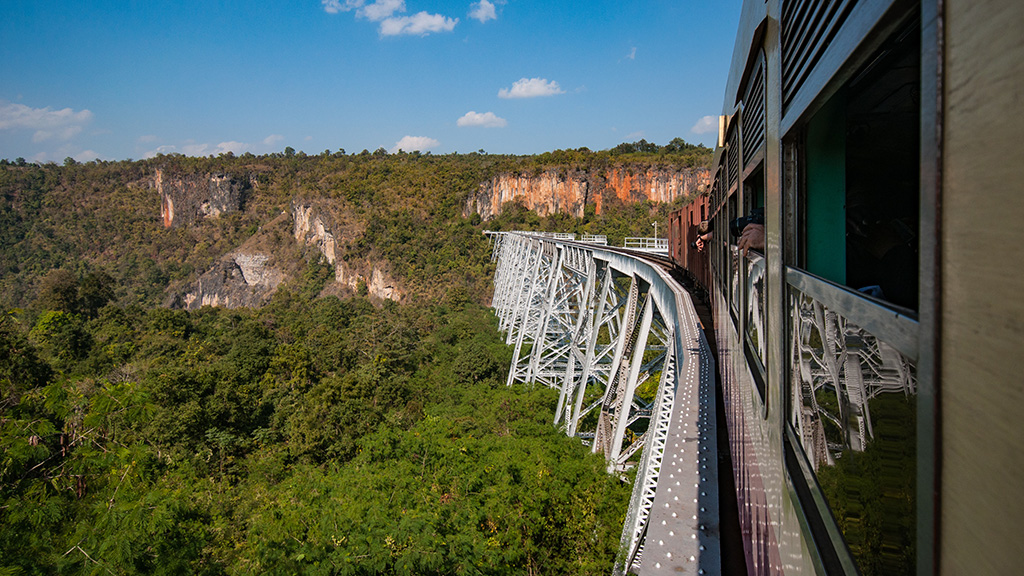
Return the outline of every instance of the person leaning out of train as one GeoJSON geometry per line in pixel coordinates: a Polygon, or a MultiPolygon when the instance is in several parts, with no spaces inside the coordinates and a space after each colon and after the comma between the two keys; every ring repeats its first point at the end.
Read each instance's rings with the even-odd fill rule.
{"type": "Polygon", "coordinates": [[[764,213],[764,208],[753,208],[748,215],[736,218],[730,222],[730,231],[732,235],[738,239],[738,247],[745,258],[750,248],[763,252],[765,248],[764,213]]]}
{"type": "MultiPolygon", "coordinates": [[[[747,255],[749,249],[755,249],[763,252],[765,248],[765,235],[763,215],[763,209],[755,209],[750,216],[736,218],[730,224],[730,228],[733,234],[738,237],[738,248],[743,251],[743,256],[747,255]]],[[[702,252],[705,244],[713,237],[708,221],[702,221],[697,228],[697,239],[694,244],[698,251],[702,252]]]]}
{"type": "Polygon", "coordinates": [[[705,220],[696,226],[697,239],[691,246],[697,249],[698,252],[703,252],[704,246],[706,242],[710,241],[712,234],[710,230],[710,225],[709,221],[705,220]]]}
{"type": "Polygon", "coordinates": [[[749,249],[753,248],[763,253],[765,248],[765,235],[764,224],[750,223],[743,228],[738,244],[738,248],[742,251],[745,257],[749,249]]]}

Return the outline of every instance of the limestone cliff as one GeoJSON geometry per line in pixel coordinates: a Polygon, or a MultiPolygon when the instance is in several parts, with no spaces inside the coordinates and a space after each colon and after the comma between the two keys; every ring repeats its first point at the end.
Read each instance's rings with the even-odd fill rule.
{"type": "Polygon", "coordinates": [[[294,236],[297,241],[311,247],[315,247],[334,268],[336,286],[353,292],[358,290],[361,282],[366,286],[369,294],[378,298],[399,301],[404,297],[404,292],[389,272],[389,267],[386,262],[361,261],[345,261],[342,257],[342,246],[358,238],[363,233],[362,226],[349,222],[342,222],[325,207],[296,201],[292,203],[292,216],[294,224],[294,236]]]}
{"type": "Polygon", "coordinates": [[[172,175],[161,169],[156,169],[153,179],[153,186],[161,197],[161,215],[164,226],[168,228],[187,225],[207,217],[215,217],[224,213],[242,210],[247,195],[252,187],[252,180],[238,178],[223,174],[198,174],[172,175]]]}
{"type": "Polygon", "coordinates": [[[390,265],[384,260],[375,261],[371,258],[345,259],[345,246],[363,236],[364,226],[347,218],[347,214],[325,201],[293,201],[291,209],[260,228],[257,233],[237,248],[224,256],[195,280],[176,290],[165,303],[174,308],[197,309],[203,306],[242,307],[258,307],[265,304],[283,282],[300,276],[305,265],[306,255],[312,249],[334,268],[334,281],[324,288],[323,294],[345,295],[355,293],[365,286],[368,294],[376,298],[400,301],[406,293],[390,273],[390,265]]]}
{"type": "Polygon", "coordinates": [[[661,202],[671,202],[678,198],[697,194],[710,184],[710,170],[702,168],[685,168],[665,166],[619,165],[597,171],[551,169],[536,175],[512,174],[501,174],[481,184],[477,192],[468,198],[462,211],[465,218],[477,212],[485,220],[499,214],[504,203],[518,199],[528,208],[542,215],[566,213],[582,218],[586,204],[593,203],[597,212],[610,203],[631,203],[646,200],[661,202]]]}
{"type": "Polygon", "coordinates": [[[172,296],[167,304],[171,307],[192,310],[205,306],[219,306],[229,308],[262,306],[284,280],[286,276],[284,272],[268,265],[271,256],[261,253],[240,250],[226,255],[182,293],[172,296]]]}

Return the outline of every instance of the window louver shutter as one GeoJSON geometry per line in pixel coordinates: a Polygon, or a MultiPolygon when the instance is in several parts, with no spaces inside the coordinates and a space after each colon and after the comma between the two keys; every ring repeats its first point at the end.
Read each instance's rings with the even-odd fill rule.
{"type": "Polygon", "coordinates": [[[785,110],[843,23],[855,4],[857,0],[782,0],[782,78],[783,110],[785,110]]]}
{"type": "Polygon", "coordinates": [[[734,127],[730,132],[727,141],[728,150],[727,159],[728,181],[728,189],[735,185],[738,179],[739,157],[739,145],[738,132],[734,127]]]}
{"type": "Polygon", "coordinates": [[[743,137],[744,135],[743,152],[744,156],[743,164],[746,168],[765,142],[765,60],[762,53],[758,64],[748,81],[748,85],[743,100],[744,105],[742,115],[743,137]]]}

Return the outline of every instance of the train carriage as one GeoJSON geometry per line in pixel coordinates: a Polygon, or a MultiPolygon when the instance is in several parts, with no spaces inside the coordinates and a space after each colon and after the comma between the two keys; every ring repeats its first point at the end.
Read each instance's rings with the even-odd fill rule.
{"type": "Polygon", "coordinates": [[[1024,433],[1016,420],[1024,407],[1024,277],[1019,265],[1024,217],[1024,5],[1017,0],[968,1],[964,0],[749,0],[744,3],[721,120],[710,194],[670,217],[670,255],[707,292],[712,308],[747,569],[750,574],[1006,574],[1019,572],[1024,558],[1016,539],[1024,509],[1024,433]],[[765,241],[743,253],[737,236],[748,226],[763,226],[765,241]],[[712,236],[704,252],[695,250],[696,225],[707,219],[712,236]]]}
{"type": "Polygon", "coordinates": [[[705,195],[695,197],[693,201],[671,214],[669,218],[669,256],[690,278],[696,286],[705,287],[710,286],[710,266],[706,252],[689,249],[695,245],[701,232],[701,224],[707,221],[708,215],[709,197],[705,195]]]}

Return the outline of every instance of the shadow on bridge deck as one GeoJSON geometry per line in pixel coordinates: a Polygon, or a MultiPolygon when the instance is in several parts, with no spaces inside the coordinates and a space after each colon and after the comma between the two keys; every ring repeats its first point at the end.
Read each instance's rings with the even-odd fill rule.
{"type": "MultiPolygon", "coordinates": [[[[718,424],[717,428],[719,500],[721,559],[722,576],[746,576],[747,570],[740,527],[732,460],[730,449],[718,363],[715,362],[716,420],[718,424]]],[[[696,287],[691,279],[678,269],[673,269],[670,273],[674,279],[690,293],[694,308],[704,329],[704,333],[713,357],[718,358],[718,350],[713,323],[713,314],[707,299],[707,292],[696,287]]]]}

